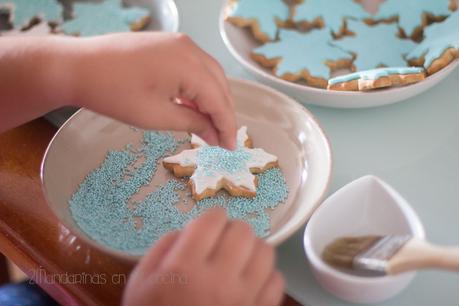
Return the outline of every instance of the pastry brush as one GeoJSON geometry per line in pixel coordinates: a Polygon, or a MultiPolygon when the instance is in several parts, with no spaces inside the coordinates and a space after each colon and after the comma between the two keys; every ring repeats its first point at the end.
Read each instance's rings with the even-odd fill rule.
{"type": "Polygon", "coordinates": [[[351,269],[369,274],[388,275],[392,275],[404,272],[429,268],[433,268],[459,271],[459,247],[441,247],[432,245],[424,240],[415,238],[411,236],[404,236],[391,235],[387,236],[373,236],[345,237],[337,239],[326,247],[322,255],[323,259],[329,264],[336,267],[351,269]]]}

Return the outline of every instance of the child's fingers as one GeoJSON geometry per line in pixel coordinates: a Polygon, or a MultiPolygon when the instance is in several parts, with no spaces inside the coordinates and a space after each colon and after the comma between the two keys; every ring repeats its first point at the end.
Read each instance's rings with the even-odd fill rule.
{"type": "Polygon", "coordinates": [[[223,67],[212,57],[206,52],[204,50],[200,49],[203,55],[203,58],[208,68],[217,79],[218,80],[228,99],[228,101],[234,109],[234,101],[229,87],[228,80],[225,74],[223,67]]]}
{"type": "Polygon", "coordinates": [[[275,261],[275,254],[274,249],[263,241],[259,239],[250,260],[250,264],[246,268],[244,272],[244,278],[251,287],[247,289],[253,292],[259,292],[262,288],[265,283],[272,272],[274,267],[275,261]]]}
{"type": "Polygon", "coordinates": [[[133,272],[137,274],[136,276],[140,278],[140,279],[144,279],[154,271],[156,270],[165,256],[170,250],[173,245],[177,240],[179,236],[180,232],[171,232],[165,235],[148,250],[139,262],[133,272]]]}
{"type": "Polygon", "coordinates": [[[163,127],[162,129],[181,131],[187,131],[197,135],[211,145],[219,145],[219,138],[218,133],[209,117],[206,115],[201,113],[195,108],[190,107],[185,104],[185,105],[176,104],[171,102],[166,104],[163,108],[165,114],[156,120],[155,125],[159,126],[158,124],[161,120],[163,127]]]}
{"type": "Polygon", "coordinates": [[[181,236],[175,245],[172,251],[175,256],[170,259],[178,262],[195,260],[205,261],[210,256],[224,231],[228,223],[228,221],[225,210],[221,208],[214,208],[209,210],[199,217],[191,222],[185,227],[181,236]]]}
{"type": "Polygon", "coordinates": [[[283,299],[284,295],[285,280],[279,271],[274,271],[259,293],[257,297],[256,305],[261,306],[275,306],[280,305],[283,299]]]}
{"type": "Polygon", "coordinates": [[[186,78],[182,86],[181,92],[185,93],[185,97],[192,99],[202,113],[209,115],[214,126],[218,133],[220,145],[230,149],[234,149],[236,145],[236,123],[234,111],[219,83],[213,75],[208,72],[206,68],[205,72],[202,68],[198,71],[201,71],[200,75],[193,75],[187,74],[186,78]]]}
{"type": "Polygon", "coordinates": [[[235,220],[230,223],[222,237],[218,246],[213,254],[211,259],[223,270],[234,275],[239,275],[246,267],[253,252],[254,248],[257,244],[256,236],[249,224],[240,220],[235,220]],[[238,250],[235,255],[234,250],[238,250]]]}

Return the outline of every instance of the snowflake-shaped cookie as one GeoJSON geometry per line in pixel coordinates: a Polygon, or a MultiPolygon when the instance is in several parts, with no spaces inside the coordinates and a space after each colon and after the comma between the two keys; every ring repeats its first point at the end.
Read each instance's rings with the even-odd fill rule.
{"type": "Polygon", "coordinates": [[[381,24],[373,26],[369,26],[361,22],[348,20],[348,29],[355,33],[355,36],[350,36],[333,42],[333,44],[345,50],[356,54],[356,58],[354,64],[358,70],[367,70],[382,66],[394,67],[401,66],[407,66],[403,56],[415,47],[417,44],[410,40],[397,37],[398,30],[396,24],[381,24]]]}
{"type": "MultiPolygon", "coordinates": [[[[424,57],[424,67],[429,70],[429,73],[433,73],[443,67],[438,67],[435,71],[431,71],[430,68],[435,61],[444,55],[445,51],[449,49],[455,49],[456,57],[459,57],[459,11],[457,11],[441,23],[434,24],[425,29],[425,39],[407,55],[408,60],[420,59],[420,58],[424,57]]],[[[447,65],[452,59],[439,64],[442,66],[447,65]]]]}
{"type": "Polygon", "coordinates": [[[296,22],[307,21],[311,22],[318,18],[321,18],[326,27],[332,30],[332,32],[336,34],[340,33],[343,27],[344,19],[345,17],[359,19],[367,18],[370,15],[365,11],[361,5],[351,0],[305,0],[301,5],[296,6],[293,20],[296,22]]]}
{"type": "Polygon", "coordinates": [[[10,22],[16,27],[20,28],[28,25],[33,18],[37,17],[45,21],[62,21],[63,8],[58,2],[57,0],[0,0],[0,9],[7,9],[10,13],[10,22]]]}
{"type": "Polygon", "coordinates": [[[25,31],[21,31],[20,29],[15,29],[2,32],[0,32],[0,36],[14,36],[29,37],[44,36],[53,34],[53,30],[47,22],[40,22],[29,29],[25,31]]]}
{"type": "Polygon", "coordinates": [[[81,36],[92,36],[118,32],[127,32],[131,30],[140,30],[148,21],[150,14],[148,10],[140,7],[123,7],[122,0],[106,0],[100,3],[74,3],[73,10],[73,19],[66,22],[62,25],[63,31],[68,34],[77,34],[81,36]]]}
{"type": "Polygon", "coordinates": [[[176,155],[168,157],[163,160],[163,164],[165,168],[170,170],[178,177],[190,176],[190,184],[192,188],[193,197],[198,200],[215,195],[221,189],[226,189],[232,196],[239,196],[254,197],[256,193],[257,180],[253,173],[260,173],[270,168],[277,166],[277,157],[266,152],[262,149],[257,148],[255,149],[251,148],[251,141],[248,136],[246,127],[242,127],[238,130],[237,139],[237,150],[231,151],[215,146],[210,146],[203,140],[196,135],[192,135],[191,142],[193,149],[185,150],[176,155]]]}
{"type": "Polygon", "coordinates": [[[386,0],[381,5],[378,13],[375,18],[378,19],[389,19],[398,16],[400,26],[406,34],[406,35],[411,36],[416,29],[427,24],[424,23],[425,14],[431,14],[435,16],[447,16],[451,13],[449,10],[449,0],[386,0]]]}
{"type": "Polygon", "coordinates": [[[259,59],[263,65],[263,59],[270,61],[275,60],[276,64],[274,72],[278,76],[283,78],[287,75],[294,75],[301,76],[308,75],[317,78],[328,79],[330,75],[330,66],[333,62],[345,60],[350,61],[353,57],[349,54],[330,44],[332,37],[329,30],[325,29],[315,30],[306,33],[302,33],[292,30],[280,30],[279,36],[280,40],[275,42],[271,42],[264,45],[253,50],[254,59],[259,59]]]}
{"type": "Polygon", "coordinates": [[[239,26],[250,26],[256,38],[264,42],[272,40],[276,38],[279,23],[285,22],[289,17],[290,12],[288,7],[283,0],[233,0],[230,7],[230,11],[227,17],[227,20],[239,26]]]}

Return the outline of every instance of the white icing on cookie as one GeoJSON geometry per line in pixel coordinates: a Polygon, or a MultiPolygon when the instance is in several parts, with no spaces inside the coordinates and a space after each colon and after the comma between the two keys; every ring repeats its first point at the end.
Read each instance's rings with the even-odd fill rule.
{"type": "Polygon", "coordinates": [[[165,158],[163,162],[177,164],[184,167],[193,167],[196,169],[190,179],[193,182],[196,194],[200,195],[207,189],[217,189],[220,182],[224,179],[237,187],[242,187],[256,193],[255,177],[252,173],[253,169],[264,169],[268,164],[277,162],[277,157],[266,152],[262,149],[253,149],[245,147],[245,143],[248,139],[246,126],[239,128],[237,135],[237,150],[231,151],[215,146],[210,146],[202,139],[196,135],[192,135],[191,143],[196,149],[185,150],[176,155],[165,158]]]}

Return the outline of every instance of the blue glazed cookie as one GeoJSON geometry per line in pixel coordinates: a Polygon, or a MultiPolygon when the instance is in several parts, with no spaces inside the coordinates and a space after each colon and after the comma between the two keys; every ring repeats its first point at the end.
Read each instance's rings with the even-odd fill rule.
{"type": "Polygon", "coordinates": [[[347,36],[340,40],[334,41],[333,44],[346,51],[351,52],[356,55],[354,65],[358,71],[371,69],[383,66],[391,67],[406,66],[404,55],[411,51],[417,45],[413,41],[406,39],[402,39],[397,36],[398,30],[396,24],[382,24],[370,26],[360,22],[349,20],[348,25],[349,30],[356,34],[353,36],[347,36]]]}
{"type": "Polygon", "coordinates": [[[59,4],[57,0],[0,0],[0,8],[9,11],[10,22],[14,25],[15,28],[22,28],[28,26],[34,18],[39,18],[44,21],[58,22],[62,21],[63,7],[59,4]]]}
{"type": "Polygon", "coordinates": [[[148,10],[140,7],[122,7],[122,0],[105,0],[100,3],[74,3],[73,10],[73,19],[65,22],[62,26],[62,30],[67,34],[83,36],[92,36],[118,32],[124,32],[141,30],[150,21],[150,14],[148,10]]]}
{"type": "Polygon", "coordinates": [[[452,12],[449,10],[450,0],[405,0],[401,1],[397,0],[385,0],[380,6],[378,13],[374,18],[378,20],[397,20],[403,37],[410,37],[419,40],[422,38],[422,29],[428,25],[430,21],[440,21],[444,17],[448,16],[452,12]]]}
{"type": "Polygon", "coordinates": [[[429,74],[432,74],[440,70],[459,57],[459,12],[458,10],[443,22],[434,24],[425,29],[425,39],[408,53],[407,58],[412,64],[423,65],[429,74]]]}
{"type": "Polygon", "coordinates": [[[364,91],[393,86],[402,86],[418,82],[424,79],[425,77],[424,69],[420,67],[389,67],[385,68],[380,68],[356,72],[333,78],[329,80],[327,89],[331,90],[346,91],[364,91]]]}
{"type": "Polygon", "coordinates": [[[311,24],[312,26],[325,27],[331,30],[335,36],[341,36],[345,31],[345,22],[346,18],[357,19],[364,19],[369,17],[369,14],[365,11],[361,5],[352,0],[307,0],[296,6],[294,10],[293,19],[295,23],[299,24],[301,28],[309,28],[311,24]]]}
{"type": "Polygon", "coordinates": [[[257,40],[264,42],[275,40],[279,26],[284,26],[289,17],[290,13],[289,6],[282,0],[231,0],[227,12],[226,20],[235,25],[241,27],[249,27],[257,40]]]}
{"type": "Polygon", "coordinates": [[[281,29],[279,33],[279,41],[266,43],[266,44],[253,50],[252,54],[252,58],[266,67],[272,67],[275,75],[289,81],[295,81],[303,78],[309,85],[317,87],[326,88],[328,79],[330,76],[330,70],[342,68],[351,66],[352,55],[335,47],[330,44],[332,37],[328,29],[314,30],[306,33],[302,33],[293,30],[281,29]]]}

